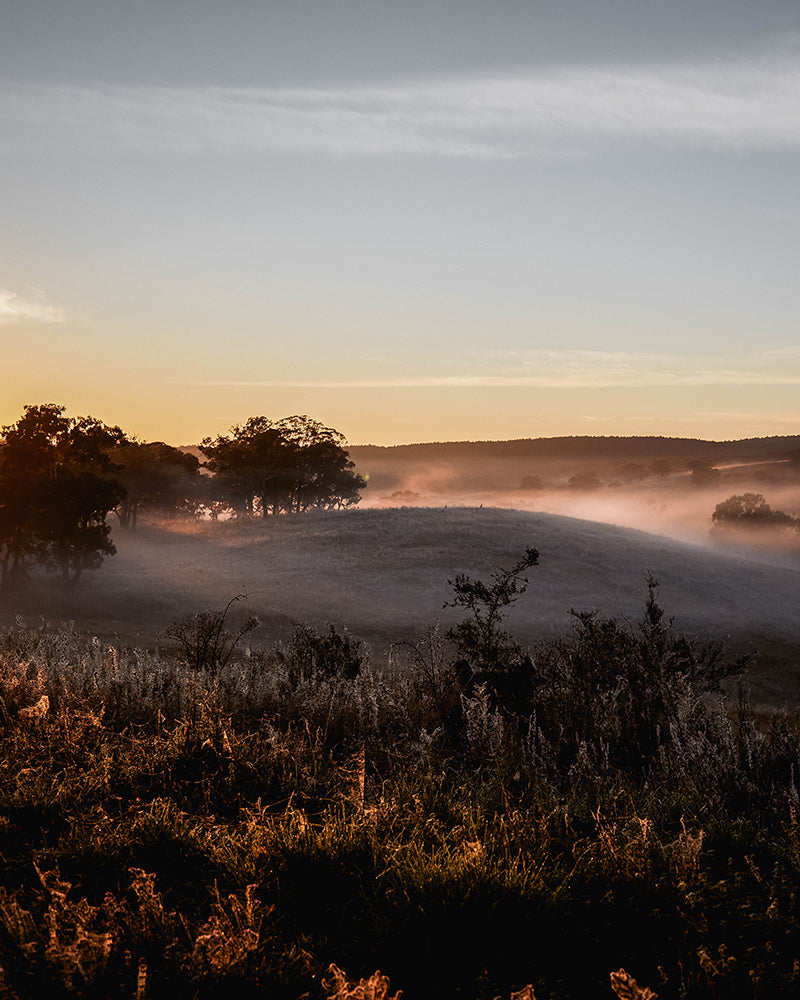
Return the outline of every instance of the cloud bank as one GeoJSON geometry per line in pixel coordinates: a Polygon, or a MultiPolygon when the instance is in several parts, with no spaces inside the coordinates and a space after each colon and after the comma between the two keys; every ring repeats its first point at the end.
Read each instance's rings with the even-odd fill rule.
{"type": "Polygon", "coordinates": [[[66,317],[64,312],[59,308],[45,304],[40,295],[35,298],[24,298],[7,288],[0,288],[0,325],[24,322],[59,323],[65,321],[66,317]]]}
{"type": "Polygon", "coordinates": [[[638,143],[720,150],[796,149],[800,144],[800,57],[785,50],[773,59],[766,56],[647,66],[554,69],[510,75],[480,75],[388,85],[306,89],[89,85],[62,87],[8,82],[0,86],[0,137],[7,148],[53,147],[87,150],[165,152],[189,154],[214,150],[359,156],[403,155],[484,158],[532,157],[545,155],[588,154],[612,145],[638,143]]]}

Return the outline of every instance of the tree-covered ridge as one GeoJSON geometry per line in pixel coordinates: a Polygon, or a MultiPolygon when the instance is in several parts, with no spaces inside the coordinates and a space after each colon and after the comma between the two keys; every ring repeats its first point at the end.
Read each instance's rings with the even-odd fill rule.
{"type": "Polygon", "coordinates": [[[619,459],[663,458],[677,460],[705,459],[713,462],[787,458],[800,451],[800,435],[774,436],[725,441],[657,436],[595,436],[561,436],[504,440],[425,442],[386,446],[370,444],[350,446],[352,453],[359,458],[366,457],[447,459],[460,457],[573,458],[593,457],[619,459]]]}
{"type": "Polygon", "coordinates": [[[662,479],[700,469],[691,479],[694,486],[712,485],[718,474],[709,470],[762,464],[787,477],[800,471],[800,436],[770,437],[727,442],[653,436],[578,436],[492,441],[449,441],[389,446],[367,445],[352,446],[350,451],[359,468],[369,474],[371,486],[390,495],[405,488],[408,481],[415,481],[417,490],[438,492],[504,489],[587,489],[590,475],[595,488],[604,485],[616,486],[647,479],[662,479]]]}

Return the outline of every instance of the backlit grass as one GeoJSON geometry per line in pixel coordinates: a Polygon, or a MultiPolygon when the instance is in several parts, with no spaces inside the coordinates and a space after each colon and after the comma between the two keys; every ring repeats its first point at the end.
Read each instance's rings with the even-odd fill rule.
{"type": "Polygon", "coordinates": [[[463,654],[436,631],[379,659],[342,632],[299,628],[290,642],[192,670],[176,657],[100,643],[69,628],[18,623],[0,636],[0,965],[3,996],[160,997],[387,997],[552,998],[635,995],[615,969],[665,997],[794,997],[800,984],[800,827],[796,784],[800,763],[797,726],[789,717],[755,720],[745,697],[729,705],[712,689],[725,661],[681,641],[650,606],[641,626],[580,617],[564,639],[535,647],[512,692],[482,663],[480,676],[458,661],[463,654]]]}

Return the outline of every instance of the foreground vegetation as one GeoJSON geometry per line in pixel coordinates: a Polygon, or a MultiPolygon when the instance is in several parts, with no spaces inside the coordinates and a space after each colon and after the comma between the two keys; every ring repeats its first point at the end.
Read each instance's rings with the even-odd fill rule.
{"type": "Polygon", "coordinates": [[[290,643],[245,655],[235,643],[250,627],[212,611],[176,622],[171,632],[181,651],[171,655],[105,646],[69,628],[19,623],[0,636],[0,857],[0,996],[210,997],[233,991],[241,997],[431,996],[573,998],[651,995],[609,975],[621,967],[661,997],[794,997],[800,985],[800,828],[797,783],[800,753],[797,727],[788,718],[755,719],[742,693],[736,706],[723,704],[718,682],[735,667],[717,648],[697,648],[670,630],[650,580],[642,621],[635,626],[578,613],[572,634],[527,652],[503,631],[503,612],[522,591],[537,554],[529,549],[520,563],[485,582],[456,577],[453,603],[466,617],[447,637],[433,629],[418,645],[400,644],[378,663],[347,633],[298,628],[290,643]]]}

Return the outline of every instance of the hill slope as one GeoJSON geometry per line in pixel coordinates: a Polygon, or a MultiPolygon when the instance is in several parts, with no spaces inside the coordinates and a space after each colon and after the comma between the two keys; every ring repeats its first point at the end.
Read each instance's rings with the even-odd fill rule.
{"type": "Polygon", "coordinates": [[[333,621],[384,650],[391,641],[415,637],[429,624],[454,622],[454,611],[441,609],[452,594],[447,582],[457,571],[486,579],[494,567],[512,565],[529,545],[540,550],[540,564],[529,572],[530,587],[509,617],[509,628],[526,641],[564,633],[570,626],[569,610],[598,609],[601,614],[638,619],[643,605],[648,571],[661,583],[661,603],[681,631],[701,637],[726,640],[741,648],[755,644],[770,654],[761,664],[780,663],[782,673],[772,680],[781,688],[797,664],[800,624],[796,612],[800,570],[757,563],[639,531],[549,514],[486,508],[404,508],[320,513],[244,524],[181,524],[144,528],[135,536],[117,534],[118,552],[70,598],[43,583],[35,595],[6,602],[5,618],[19,610],[75,619],[79,627],[136,644],[151,644],[170,621],[182,613],[223,606],[233,596],[246,593],[248,609],[265,622],[260,639],[286,637],[294,622],[309,622],[321,628],[333,621]]]}

